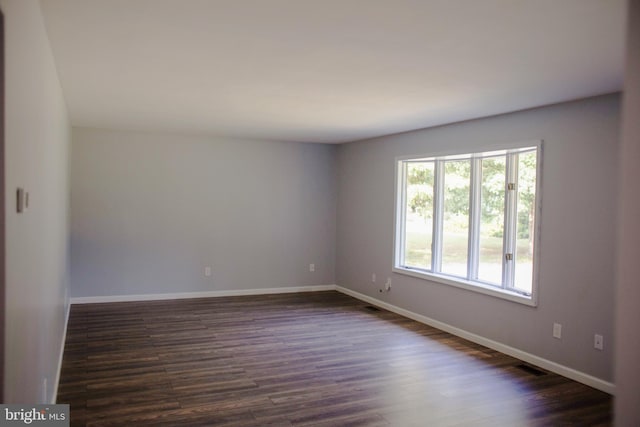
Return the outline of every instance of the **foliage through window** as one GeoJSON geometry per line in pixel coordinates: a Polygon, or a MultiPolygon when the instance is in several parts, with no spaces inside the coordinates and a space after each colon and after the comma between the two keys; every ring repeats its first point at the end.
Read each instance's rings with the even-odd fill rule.
{"type": "Polygon", "coordinates": [[[395,271],[410,273],[443,279],[448,283],[492,289],[530,299],[534,289],[534,258],[538,184],[538,162],[539,145],[505,150],[437,157],[403,159],[398,161],[398,178],[395,271]]]}

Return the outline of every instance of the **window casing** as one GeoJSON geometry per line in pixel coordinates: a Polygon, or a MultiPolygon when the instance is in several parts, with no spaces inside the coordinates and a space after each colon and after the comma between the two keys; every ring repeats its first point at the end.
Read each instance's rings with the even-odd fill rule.
{"type": "Polygon", "coordinates": [[[397,159],[396,217],[394,271],[484,293],[530,305],[536,305],[537,274],[536,269],[540,197],[541,141],[497,150],[462,154],[397,159]]]}

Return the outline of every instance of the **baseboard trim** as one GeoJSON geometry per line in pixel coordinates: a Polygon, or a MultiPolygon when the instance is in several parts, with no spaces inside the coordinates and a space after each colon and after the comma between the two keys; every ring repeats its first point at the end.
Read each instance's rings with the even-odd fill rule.
{"type": "Polygon", "coordinates": [[[507,345],[481,336],[428,317],[396,306],[347,288],[336,286],[337,291],[408,318],[460,337],[508,355],[581,383],[615,396],[615,385],[612,383],[582,372],[507,345]]]}
{"type": "Polygon", "coordinates": [[[217,297],[259,295],[310,292],[336,290],[336,285],[332,284],[326,285],[317,285],[293,287],[264,288],[252,289],[226,290],[195,292],[152,294],[128,295],[94,296],[90,297],[73,297],[69,300],[71,304],[88,304],[99,303],[122,302],[147,301],[181,299],[217,297]]]}
{"type": "Polygon", "coordinates": [[[67,332],[71,305],[70,303],[66,303],[65,317],[64,326],[58,359],[56,375],[54,382],[54,387],[52,395],[49,404],[55,404],[57,400],[57,396],[59,388],[64,352],[66,341],[67,332]]]}

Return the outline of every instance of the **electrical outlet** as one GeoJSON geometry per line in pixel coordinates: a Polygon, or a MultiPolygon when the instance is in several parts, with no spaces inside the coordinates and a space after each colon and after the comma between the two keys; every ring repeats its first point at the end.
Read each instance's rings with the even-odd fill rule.
{"type": "Polygon", "coordinates": [[[561,339],[562,331],[562,325],[558,323],[554,323],[553,326],[553,337],[559,339],[561,339]]]}
{"type": "Polygon", "coordinates": [[[204,273],[205,277],[210,277],[212,274],[212,270],[210,266],[206,266],[204,270],[204,273]]]}
{"type": "Polygon", "coordinates": [[[594,337],[594,348],[599,350],[603,350],[603,336],[599,334],[595,334],[594,337]]]}
{"type": "Polygon", "coordinates": [[[387,280],[385,284],[385,291],[388,292],[391,290],[391,278],[387,278],[387,280]]]}
{"type": "Polygon", "coordinates": [[[372,283],[375,283],[376,281],[376,274],[374,273],[372,273],[371,279],[372,283]]]}
{"type": "Polygon", "coordinates": [[[311,272],[315,272],[315,264],[311,263],[313,264],[309,264],[309,271],[311,272]]]}

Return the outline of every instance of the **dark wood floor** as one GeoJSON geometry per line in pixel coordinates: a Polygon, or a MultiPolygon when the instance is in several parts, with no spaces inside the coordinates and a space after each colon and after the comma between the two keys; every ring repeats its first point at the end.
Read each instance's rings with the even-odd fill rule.
{"type": "Polygon", "coordinates": [[[610,425],[612,400],[609,395],[548,372],[523,369],[521,361],[386,311],[371,310],[365,303],[333,291],[313,293],[146,302],[72,305],[58,399],[58,403],[70,403],[72,425],[104,426],[175,425],[244,426],[447,426],[610,425]]]}

